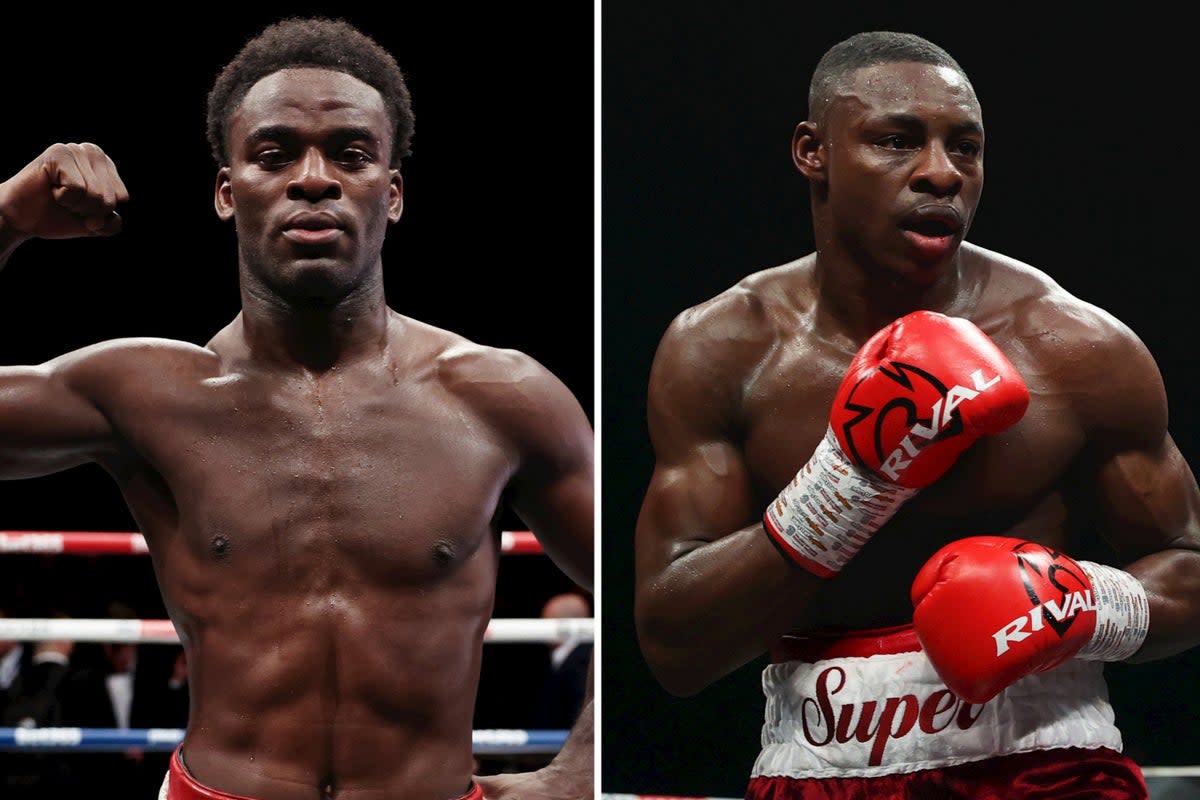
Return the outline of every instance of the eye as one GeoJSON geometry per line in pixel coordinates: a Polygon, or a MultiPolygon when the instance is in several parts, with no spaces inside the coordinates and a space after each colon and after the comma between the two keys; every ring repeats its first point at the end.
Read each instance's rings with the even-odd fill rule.
{"type": "Polygon", "coordinates": [[[883,137],[876,142],[878,146],[888,149],[895,149],[904,150],[915,149],[919,147],[919,143],[915,138],[905,134],[896,133],[883,137]]]}
{"type": "Polygon", "coordinates": [[[255,153],[253,161],[261,167],[268,170],[280,168],[290,162],[290,157],[284,150],[277,148],[268,148],[255,153]]]}
{"type": "Polygon", "coordinates": [[[978,156],[982,149],[979,143],[972,140],[963,140],[954,144],[952,149],[955,153],[972,158],[978,156]]]}
{"type": "Polygon", "coordinates": [[[375,161],[373,154],[360,148],[354,147],[349,147],[342,150],[337,159],[342,163],[352,167],[358,167],[365,166],[375,161]]]}

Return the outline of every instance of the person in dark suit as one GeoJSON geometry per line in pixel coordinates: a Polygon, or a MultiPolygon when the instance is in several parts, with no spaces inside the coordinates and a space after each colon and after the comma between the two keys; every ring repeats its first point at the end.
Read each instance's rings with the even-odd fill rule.
{"type": "MultiPolygon", "coordinates": [[[[187,697],[186,664],[182,662],[182,647],[157,644],[105,643],[84,649],[77,660],[78,671],[64,693],[62,716],[66,724],[89,728],[143,729],[148,728],[185,728],[187,721],[187,697]]],[[[131,748],[122,752],[83,753],[70,756],[84,785],[122,786],[135,800],[156,798],[169,761],[169,753],[147,752],[140,748],[131,748]]],[[[133,609],[120,601],[108,605],[108,617],[123,619],[138,618],[133,609]]]]}
{"type": "MultiPolygon", "coordinates": [[[[568,729],[573,725],[584,702],[588,670],[593,648],[592,643],[571,637],[551,644],[549,675],[540,692],[534,727],[540,729],[568,729]]],[[[543,606],[542,619],[591,617],[591,610],[587,599],[580,593],[568,592],[552,596],[543,606]]]]}
{"type": "MultiPolygon", "coordinates": [[[[0,640],[0,727],[18,727],[25,728],[58,726],[62,724],[62,693],[72,674],[70,660],[75,644],[70,641],[43,641],[34,643],[0,640]]],[[[73,778],[68,760],[43,754],[0,751],[0,797],[13,800],[51,800],[69,789],[73,778]]],[[[9,615],[0,607],[0,618],[9,615]]]]}

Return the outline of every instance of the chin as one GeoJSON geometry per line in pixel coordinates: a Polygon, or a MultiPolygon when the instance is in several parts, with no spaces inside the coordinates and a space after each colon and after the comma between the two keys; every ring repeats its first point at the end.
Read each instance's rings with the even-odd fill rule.
{"type": "Polygon", "coordinates": [[[936,283],[951,270],[951,262],[939,263],[932,265],[921,265],[914,269],[903,273],[902,277],[907,283],[918,286],[928,286],[936,283]]]}
{"type": "Polygon", "coordinates": [[[932,281],[954,269],[959,251],[958,246],[947,249],[940,253],[922,252],[916,249],[910,249],[903,254],[899,272],[906,277],[915,282],[920,281],[932,281]]]}
{"type": "Polygon", "coordinates": [[[345,264],[334,260],[315,259],[292,265],[288,273],[275,282],[273,288],[277,294],[291,304],[323,306],[335,304],[345,298],[355,287],[345,264]]]}

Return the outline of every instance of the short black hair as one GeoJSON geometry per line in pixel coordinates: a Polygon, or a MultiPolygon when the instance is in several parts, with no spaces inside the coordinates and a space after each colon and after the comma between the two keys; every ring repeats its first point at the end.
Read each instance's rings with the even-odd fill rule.
{"type": "Polygon", "coordinates": [[[902,62],[915,62],[947,67],[957,72],[970,86],[970,81],[960,64],[943,48],[916,34],[892,31],[866,31],[854,35],[835,44],[824,53],[814,70],[809,88],[808,107],[809,118],[818,121],[822,119],[829,104],[847,77],[860,68],[882,64],[902,62]]]}
{"type": "Polygon", "coordinates": [[[229,159],[226,145],[229,119],[252,86],[263,78],[280,70],[295,67],[317,67],[343,72],[371,86],[380,92],[394,129],[390,166],[396,169],[404,157],[410,155],[414,123],[411,100],[405,77],[394,57],[372,38],[344,20],[322,17],[288,17],[270,25],[248,41],[228,64],[219,73],[207,98],[207,136],[214,158],[219,166],[227,166],[229,159]]]}

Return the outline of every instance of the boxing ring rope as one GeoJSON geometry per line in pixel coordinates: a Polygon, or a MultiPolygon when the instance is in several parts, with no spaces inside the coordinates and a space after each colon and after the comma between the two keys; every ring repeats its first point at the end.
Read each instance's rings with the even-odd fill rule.
{"type": "MultiPolygon", "coordinates": [[[[169,728],[131,729],[59,727],[29,728],[0,728],[0,751],[21,752],[119,752],[134,748],[149,752],[169,752],[183,741],[185,730],[169,728]]],[[[473,731],[473,750],[476,755],[556,754],[566,740],[567,730],[482,729],[473,731]]]]}
{"type": "MultiPolygon", "coordinates": [[[[180,641],[170,619],[139,620],[135,619],[35,618],[0,618],[0,640],[25,641],[59,641],[164,644],[174,644],[180,641]]],[[[573,638],[583,641],[594,641],[594,620],[590,618],[497,618],[490,621],[484,635],[484,643],[551,643],[573,638]]]]}
{"type": "MultiPolygon", "coordinates": [[[[43,531],[0,531],[0,554],[56,554],[79,555],[148,555],[148,549],[143,534],[126,532],[97,532],[79,531],[65,532],[43,531]]],[[[500,547],[503,554],[522,555],[543,553],[537,538],[530,531],[503,531],[500,538],[500,547]]]]}
{"type": "MultiPolygon", "coordinates": [[[[0,728],[0,751],[79,752],[117,752],[134,748],[149,752],[172,751],[183,739],[184,729],[164,728],[134,729],[58,727],[30,728],[0,728]]],[[[178,644],[180,639],[170,619],[0,618],[0,640],[101,642],[155,644],[178,644]]],[[[85,555],[148,555],[148,547],[142,534],[134,532],[50,531],[5,531],[0,531],[0,554],[85,555]]],[[[484,635],[484,643],[550,643],[572,638],[581,641],[594,641],[594,618],[498,618],[490,620],[484,635]]],[[[561,749],[570,731],[564,730],[483,729],[473,731],[473,753],[486,756],[523,754],[552,755],[561,749]]],[[[499,550],[505,555],[532,555],[544,552],[535,536],[529,531],[502,531],[499,550]]]]}

